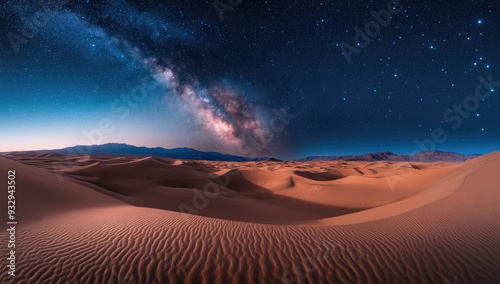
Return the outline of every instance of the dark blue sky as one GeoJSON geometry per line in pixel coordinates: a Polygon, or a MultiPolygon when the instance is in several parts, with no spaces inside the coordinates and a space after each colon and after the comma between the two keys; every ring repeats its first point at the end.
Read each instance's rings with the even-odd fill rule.
{"type": "Polygon", "coordinates": [[[500,5],[495,1],[401,1],[395,5],[387,1],[115,1],[108,0],[88,1],[52,0],[48,1],[7,1],[1,6],[0,105],[0,151],[57,148],[79,144],[98,144],[113,142],[172,148],[183,146],[250,156],[263,154],[286,158],[313,155],[355,154],[380,151],[404,153],[433,149],[471,153],[485,153],[500,149],[500,53],[500,5]]]}

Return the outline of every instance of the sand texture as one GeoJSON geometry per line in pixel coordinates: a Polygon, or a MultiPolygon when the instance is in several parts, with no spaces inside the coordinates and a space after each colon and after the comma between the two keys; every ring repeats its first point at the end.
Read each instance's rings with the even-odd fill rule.
{"type": "MultiPolygon", "coordinates": [[[[186,161],[145,157],[71,156],[25,152],[5,154],[0,158],[0,181],[6,191],[7,170],[16,170],[17,188],[17,276],[13,279],[5,273],[0,274],[0,283],[384,283],[500,283],[500,153],[492,153],[464,163],[372,162],[320,161],[300,162],[269,161],[236,163],[230,162],[186,161]]],[[[3,211],[0,231],[2,267],[6,266],[6,215],[3,211]]],[[[6,194],[1,194],[1,204],[7,204],[6,194]]]]}

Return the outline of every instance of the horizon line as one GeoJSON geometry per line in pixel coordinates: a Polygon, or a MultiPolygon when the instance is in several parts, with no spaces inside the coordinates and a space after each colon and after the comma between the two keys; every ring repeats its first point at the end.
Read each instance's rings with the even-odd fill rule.
{"type": "MultiPolygon", "coordinates": [[[[234,154],[227,153],[211,150],[205,151],[190,147],[182,146],[175,147],[171,148],[167,148],[160,146],[140,146],[126,143],[122,142],[108,142],[110,143],[96,144],[79,144],[60,148],[46,149],[13,150],[9,151],[0,151],[1,154],[9,153],[22,152],[41,152],[46,151],[46,152],[62,150],[70,148],[83,147],[93,147],[109,145],[120,145],[129,146],[137,148],[156,149],[172,150],[177,149],[189,149],[205,153],[215,153],[251,159],[268,158],[276,158],[276,156],[269,156],[251,157],[234,154]]],[[[352,157],[361,156],[375,154],[382,154],[386,153],[401,156],[412,156],[421,153],[432,152],[451,153],[455,153],[460,155],[473,156],[480,156],[496,152],[500,150],[497,150],[490,152],[482,154],[477,153],[465,154],[460,152],[454,151],[446,151],[436,149],[432,150],[423,150],[418,152],[406,154],[407,153],[399,153],[388,150],[384,151],[368,152],[361,154],[320,154],[300,156],[299,158],[287,159],[283,160],[298,160],[308,158],[317,158],[352,157]]],[[[80,155],[92,155],[90,154],[84,154],[74,153],[80,155]]]]}

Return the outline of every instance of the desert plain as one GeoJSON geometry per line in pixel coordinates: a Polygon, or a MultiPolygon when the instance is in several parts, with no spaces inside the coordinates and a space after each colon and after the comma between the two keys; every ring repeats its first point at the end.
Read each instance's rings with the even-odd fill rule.
{"type": "MultiPolygon", "coordinates": [[[[51,153],[18,152],[0,155],[0,184],[7,185],[7,171],[16,170],[16,214],[17,220],[16,277],[6,275],[7,248],[3,243],[8,237],[4,211],[0,231],[2,263],[1,283],[344,283],[500,283],[500,153],[493,153],[462,163],[438,162],[427,163],[415,162],[277,161],[233,162],[194,161],[149,157],[99,156],[73,156],[51,153]]],[[[1,194],[2,209],[7,202],[7,194],[1,194]]]]}

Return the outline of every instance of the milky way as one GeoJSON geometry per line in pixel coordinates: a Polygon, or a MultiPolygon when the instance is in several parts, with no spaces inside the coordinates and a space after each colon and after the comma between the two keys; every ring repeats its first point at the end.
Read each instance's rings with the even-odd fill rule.
{"type": "Polygon", "coordinates": [[[48,12],[52,22],[48,22],[44,28],[45,35],[49,35],[56,39],[62,39],[61,45],[66,45],[74,51],[81,49],[82,43],[94,50],[98,48],[104,49],[106,53],[128,66],[130,71],[141,69],[146,69],[155,80],[167,90],[164,96],[156,99],[158,104],[166,103],[181,110],[190,116],[205,136],[215,142],[219,148],[235,153],[257,145],[262,145],[266,137],[264,132],[266,108],[256,105],[246,98],[245,93],[227,81],[223,83],[214,79],[211,83],[203,85],[186,67],[188,65],[178,59],[176,64],[161,62],[163,57],[140,46],[141,42],[136,39],[129,39],[131,35],[116,27],[143,30],[149,35],[149,39],[167,45],[172,44],[171,40],[179,41],[188,43],[193,40],[194,34],[190,29],[180,27],[176,24],[164,21],[157,14],[140,12],[132,6],[125,3],[121,6],[111,2],[104,9],[121,12],[122,16],[111,13],[101,15],[115,22],[114,29],[107,26],[89,22],[81,13],[69,10],[64,6],[48,12]],[[67,37],[71,37],[72,41],[66,41],[67,37]]]}
{"type": "MultiPolygon", "coordinates": [[[[203,86],[185,67],[181,68],[182,62],[176,65],[159,63],[161,60],[154,56],[144,56],[142,51],[127,40],[121,38],[120,35],[112,36],[102,28],[85,22],[84,27],[89,33],[102,39],[111,54],[120,59],[124,59],[124,54],[128,54],[129,63],[135,63],[144,66],[156,80],[160,84],[167,88],[166,100],[157,100],[174,104],[187,113],[196,121],[197,125],[216,141],[222,148],[233,153],[244,152],[250,148],[267,148],[268,135],[265,116],[269,111],[264,107],[255,104],[245,97],[244,93],[233,86],[219,82],[215,82],[207,86],[203,86]],[[181,76],[189,78],[180,81],[181,76]]],[[[148,24],[141,21],[142,26],[148,24]]],[[[158,24],[156,18],[154,24],[158,24]]]]}
{"type": "Polygon", "coordinates": [[[286,159],[312,155],[345,155],[387,151],[408,154],[421,149],[414,141],[426,141],[432,137],[433,130],[442,128],[448,138],[444,142],[431,144],[436,150],[469,153],[486,153],[499,149],[500,131],[500,92],[498,86],[490,86],[491,96],[469,111],[458,128],[449,127],[446,114],[474,94],[479,77],[500,81],[499,5],[497,0],[463,1],[451,6],[442,1],[400,1],[396,10],[388,7],[393,1],[242,1],[224,13],[222,21],[213,1],[62,0],[6,0],[0,6],[0,104],[2,108],[0,133],[10,133],[16,140],[0,140],[0,149],[58,148],[75,145],[104,118],[113,119],[115,130],[103,136],[103,141],[167,148],[186,147],[248,156],[248,149],[263,149],[264,154],[286,159]],[[113,102],[129,95],[145,76],[161,87],[148,91],[147,99],[131,107],[125,120],[109,109],[113,102]],[[275,116],[274,109],[285,109],[296,118],[278,132],[268,132],[275,116]],[[353,47],[349,63],[342,51],[346,44],[353,47]]]}
{"type": "Polygon", "coordinates": [[[262,144],[265,139],[263,131],[264,126],[263,115],[258,112],[262,109],[248,101],[238,90],[220,83],[212,86],[204,87],[195,79],[191,79],[190,82],[181,83],[175,67],[171,67],[160,64],[156,58],[147,58],[142,61],[151,71],[156,80],[168,88],[169,92],[166,96],[175,100],[179,107],[194,117],[199,125],[216,138],[221,143],[228,147],[243,149],[256,142],[262,144]]]}

